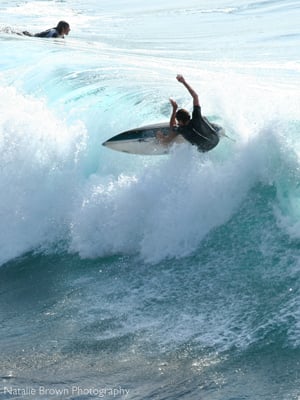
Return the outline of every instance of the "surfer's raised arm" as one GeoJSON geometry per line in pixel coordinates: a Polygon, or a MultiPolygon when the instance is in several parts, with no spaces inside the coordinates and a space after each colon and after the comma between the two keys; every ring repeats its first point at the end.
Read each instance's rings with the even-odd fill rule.
{"type": "Polygon", "coordinates": [[[176,112],[178,108],[178,106],[175,100],[174,100],[170,98],[170,102],[172,106],[172,113],[170,119],[170,123],[169,123],[171,130],[175,125],[176,127],[176,112]]]}
{"type": "Polygon", "coordinates": [[[176,123],[176,113],[178,106],[175,100],[174,100],[170,98],[170,102],[172,106],[172,111],[169,124],[170,129],[168,135],[165,135],[160,131],[157,132],[156,136],[162,144],[168,144],[177,136],[177,132],[172,128],[175,128],[177,124],[176,123]]]}
{"type": "Polygon", "coordinates": [[[185,86],[193,98],[193,105],[195,106],[199,106],[199,100],[198,95],[192,87],[187,83],[182,75],[178,74],[176,77],[177,80],[185,86]]]}

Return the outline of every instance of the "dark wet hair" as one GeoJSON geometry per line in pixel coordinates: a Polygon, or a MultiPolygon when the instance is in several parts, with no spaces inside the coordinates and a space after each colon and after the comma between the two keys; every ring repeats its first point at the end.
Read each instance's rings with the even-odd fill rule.
{"type": "Polygon", "coordinates": [[[184,109],[179,109],[176,113],[175,118],[176,116],[177,121],[180,121],[184,123],[188,122],[190,119],[190,115],[188,111],[184,109]]]}
{"type": "Polygon", "coordinates": [[[64,21],[59,21],[55,29],[56,29],[59,35],[62,35],[64,30],[69,28],[70,27],[68,23],[64,21]]]}

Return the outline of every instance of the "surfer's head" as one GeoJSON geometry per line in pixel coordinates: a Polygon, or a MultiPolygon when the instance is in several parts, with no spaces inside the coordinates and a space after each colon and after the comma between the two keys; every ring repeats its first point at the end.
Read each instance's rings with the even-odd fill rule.
{"type": "Polygon", "coordinates": [[[70,30],[70,25],[65,21],[59,21],[55,29],[56,29],[59,35],[68,35],[70,30]]]}
{"type": "Polygon", "coordinates": [[[179,125],[186,125],[190,120],[190,115],[188,111],[184,109],[179,109],[176,113],[175,117],[178,122],[179,125]]]}

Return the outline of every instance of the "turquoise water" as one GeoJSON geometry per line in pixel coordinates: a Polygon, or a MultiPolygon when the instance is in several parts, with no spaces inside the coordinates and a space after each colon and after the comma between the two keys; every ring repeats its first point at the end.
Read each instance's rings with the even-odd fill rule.
{"type": "Polygon", "coordinates": [[[0,228],[0,398],[70,399],[111,398],[125,399],[296,400],[300,399],[300,222],[299,181],[300,159],[299,29],[300,5],[298,1],[192,1],[155,1],[145,4],[138,1],[1,1],[0,8],[0,228]],[[223,126],[234,141],[224,138],[214,150],[201,155],[190,145],[177,145],[169,156],[143,157],[118,153],[103,147],[101,143],[119,132],[139,126],[168,120],[170,112],[169,97],[174,97],[181,106],[191,109],[191,98],[174,77],[181,72],[198,92],[204,114],[223,126]],[[62,18],[71,24],[71,34],[63,41],[18,36],[16,32],[27,30],[34,33],[54,26],[62,18]]]}

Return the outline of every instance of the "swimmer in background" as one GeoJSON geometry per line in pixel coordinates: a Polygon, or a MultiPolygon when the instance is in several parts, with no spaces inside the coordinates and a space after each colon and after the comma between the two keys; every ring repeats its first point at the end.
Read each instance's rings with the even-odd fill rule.
{"type": "Polygon", "coordinates": [[[59,21],[59,22],[55,28],[51,28],[45,31],[39,33],[33,34],[32,34],[27,31],[23,31],[22,34],[26,36],[34,37],[47,38],[63,38],[70,33],[70,26],[67,22],[63,21],[59,21]]]}

